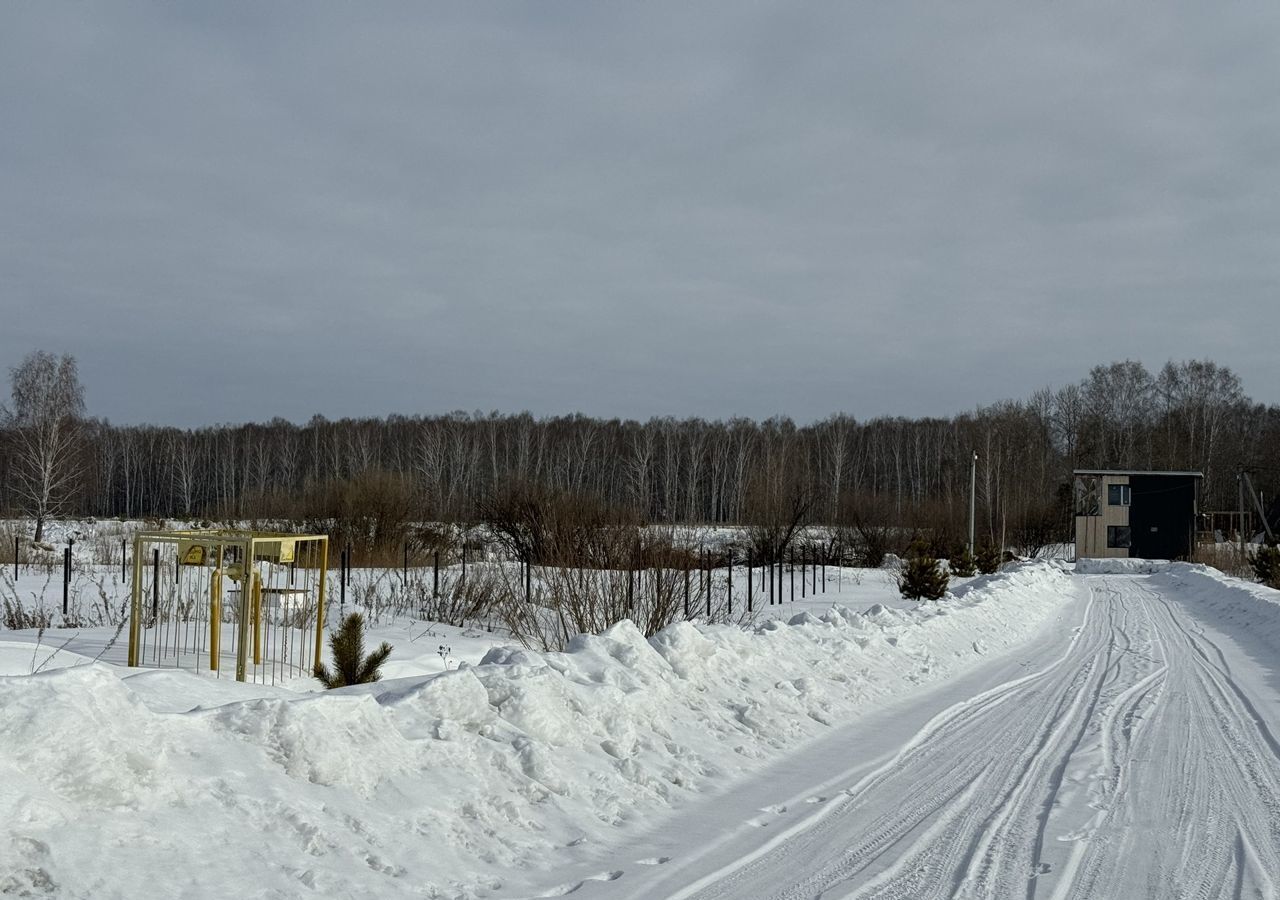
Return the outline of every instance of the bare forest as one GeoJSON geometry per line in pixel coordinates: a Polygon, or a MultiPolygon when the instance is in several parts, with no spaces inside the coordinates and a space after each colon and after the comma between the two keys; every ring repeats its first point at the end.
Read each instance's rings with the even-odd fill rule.
{"type": "MultiPolygon", "coordinates": [[[[798,524],[856,525],[868,536],[878,527],[916,527],[953,535],[966,526],[971,454],[977,452],[977,520],[980,537],[1027,549],[1069,538],[1070,471],[1075,467],[1203,470],[1205,509],[1233,509],[1237,503],[1236,471],[1245,466],[1267,498],[1279,488],[1280,407],[1255,404],[1231,370],[1207,361],[1170,362],[1155,374],[1133,360],[1095,367],[1081,382],[997,403],[949,418],[877,418],[864,421],[842,414],[801,426],[786,418],[717,421],[663,418],[640,422],[573,415],[548,418],[496,413],[330,420],[317,415],[301,426],[287,421],[180,429],[161,425],[119,426],[84,416],[83,395],[75,380],[74,360],[33,353],[13,374],[13,403],[5,409],[0,447],[0,512],[42,519],[59,516],[333,522],[358,513],[377,523],[476,522],[507,514],[520,496],[566,497],[647,524],[733,524],[777,529],[780,541],[798,524]],[[43,415],[27,368],[37,356],[59,415],[43,415]]],[[[399,539],[398,533],[360,536],[370,546],[399,539]]]]}

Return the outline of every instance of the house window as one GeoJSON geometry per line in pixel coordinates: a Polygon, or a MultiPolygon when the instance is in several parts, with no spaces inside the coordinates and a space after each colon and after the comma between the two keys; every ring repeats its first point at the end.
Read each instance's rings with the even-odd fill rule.
{"type": "Polygon", "coordinates": [[[1129,506],[1131,502],[1131,489],[1129,485],[1125,484],[1110,484],[1108,487],[1108,505],[1113,506],[1129,506]]]}
{"type": "Polygon", "coordinates": [[[1131,530],[1129,526],[1108,526],[1107,531],[1107,547],[1111,549],[1129,549],[1131,546],[1131,530]]]}

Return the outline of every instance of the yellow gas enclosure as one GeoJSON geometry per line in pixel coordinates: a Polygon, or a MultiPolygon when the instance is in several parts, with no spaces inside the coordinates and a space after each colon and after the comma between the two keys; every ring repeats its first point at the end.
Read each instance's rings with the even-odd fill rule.
{"type": "Polygon", "coordinates": [[[236,680],[275,684],[294,678],[309,677],[320,659],[325,621],[328,536],[227,530],[223,531],[145,531],[135,535],[129,630],[128,665],[203,669],[220,676],[227,661],[234,659],[236,680]]]}

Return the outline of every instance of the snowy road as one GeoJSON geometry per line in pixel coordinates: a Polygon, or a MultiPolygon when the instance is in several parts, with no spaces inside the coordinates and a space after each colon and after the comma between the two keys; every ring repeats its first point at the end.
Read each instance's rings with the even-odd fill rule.
{"type": "Polygon", "coordinates": [[[769,826],[746,830],[703,862],[673,858],[669,874],[656,867],[612,872],[582,886],[582,897],[671,897],[683,900],[909,898],[1201,898],[1276,897],[1280,878],[1280,725],[1275,718],[1274,674],[1197,622],[1192,601],[1151,578],[1114,576],[1083,578],[1087,597],[1079,626],[1028,672],[948,706],[871,768],[802,800],[790,814],[781,806],[769,826]]]}

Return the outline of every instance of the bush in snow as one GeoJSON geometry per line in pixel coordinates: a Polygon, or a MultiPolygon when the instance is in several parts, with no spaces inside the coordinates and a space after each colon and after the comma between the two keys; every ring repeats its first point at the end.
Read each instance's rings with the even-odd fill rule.
{"type": "Polygon", "coordinates": [[[1280,588],[1280,547],[1274,546],[1262,546],[1249,559],[1255,576],[1263,583],[1274,588],[1280,588]]]}
{"type": "Polygon", "coordinates": [[[904,598],[916,600],[938,600],[946,594],[950,578],[942,569],[938,560],[928,555],[918,554],[908,559],[900,571],[899,584],[900,593],[904,598]]]}
{"type": "Polygon", "coordinates": [[[978,547],[975,559],[976,567],[979,573],[986,575],[995,573],[999,568],[1001,561],[1000,551],[990,543],[984,543],[978,547]]]}
{"type": "Polygon", "coordinates": [[[364,653],[364,620],[360,613],[351,613],[343,621],[338,631],[331,635],[330,642],[333,658],[333,671],[322,662],[315,667],[314,676],[330,689],[350,685],[380,681],[380,668],[392,651],[392,646],[385,642],[366,657],[364,653]]]}
{"type": "Polygon", "coordinates": [[[976,559],[966,546],[952,556],[949,563],[950,573],[957,577],[972,577],[976,572],[976,559]]]}

